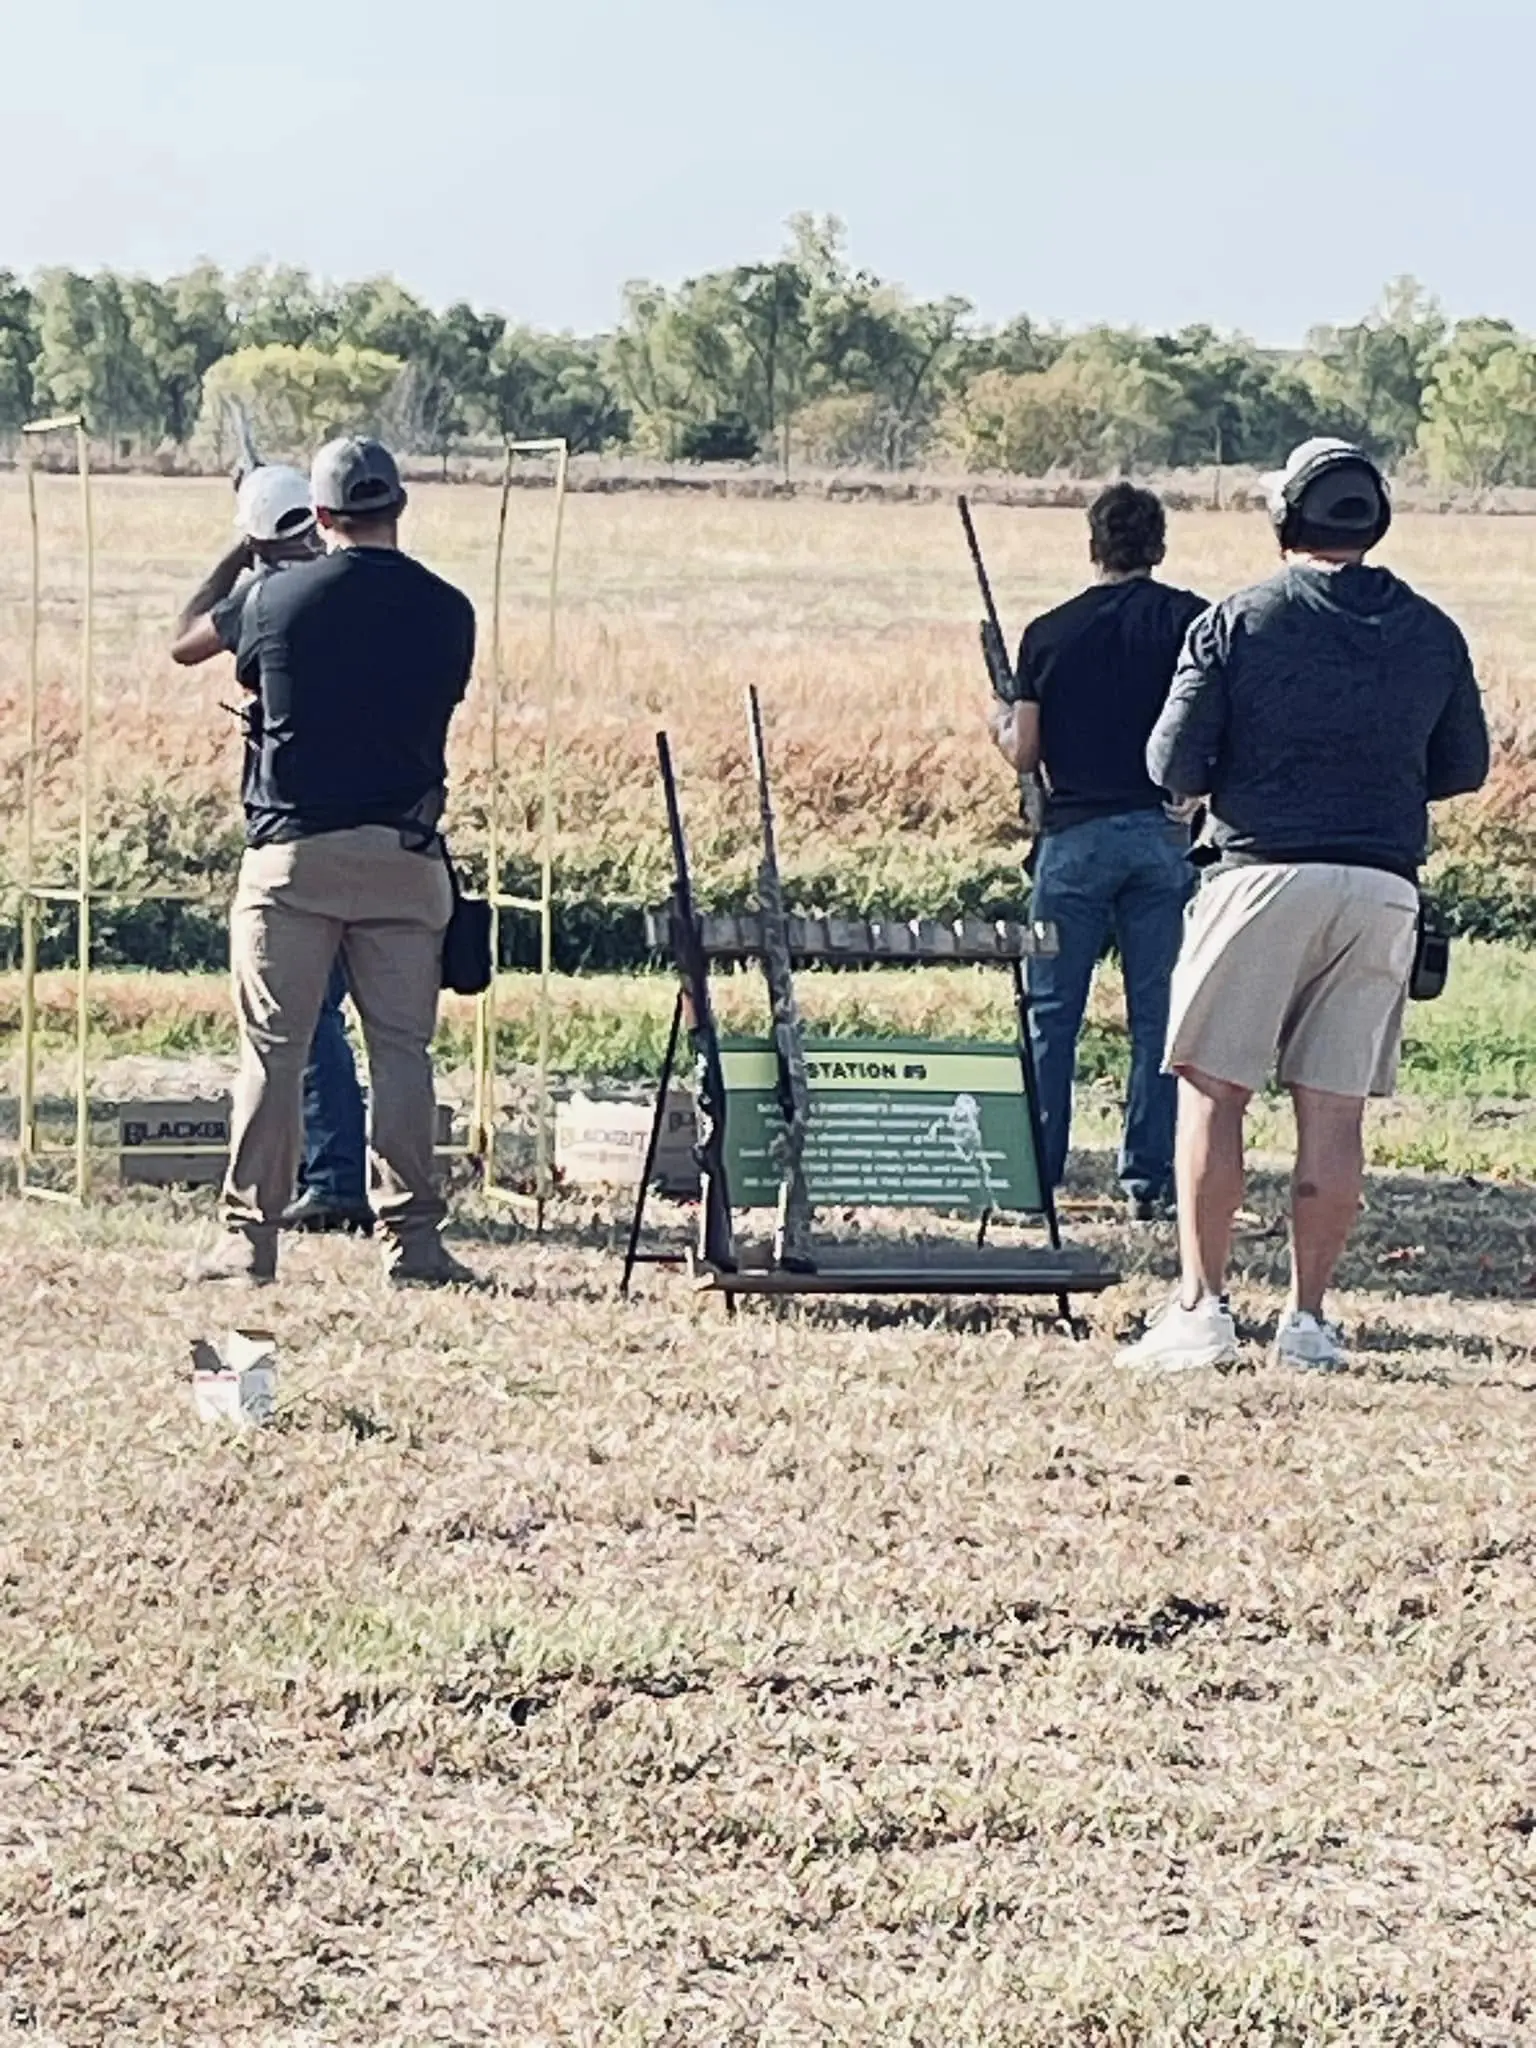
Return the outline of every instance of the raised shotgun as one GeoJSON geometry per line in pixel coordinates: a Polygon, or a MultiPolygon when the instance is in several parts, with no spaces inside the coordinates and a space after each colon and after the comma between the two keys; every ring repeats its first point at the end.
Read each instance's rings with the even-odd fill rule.
{"type": "Polygon", "coordinates": [[[804,1055],[803,1030],[794,989],[787,919],[777,855],[775,827],[760,705],[755,686],[749,684],[746,695],[750,742],[758,790],[763,849],[759,872],[759,892],[763,962],[771,1004],[781,1122],[769,1150],[781,1180],[774,1248],[775,1264],[791,1272],[815,1272],[811,1235],[812,1212],[803,1164],[810,1119],[810,1090],[804,1055]]]}
{"type": "MultiPolygon", "coordinates": [[[[1012,705],[1020,698],[1017,681],[966,495],[961,494],[956,502],[985,611],[981,629],[982,652],[994,693],[1004,702],[1012,705]]],[[[1037,773],[1021,776],[1021,810],[1027,824],[1037,835],[1044,815],[1044,788],[1037,773]]]]}
{"type": "Polygon", "coordinates": [[[227,396],[225,400],[226,411],[235,437],[239,460],[235,476],[237,489],[251,473],[263,466],[262,459],[257,451],[248,416],[240,400],[227,396]]]}

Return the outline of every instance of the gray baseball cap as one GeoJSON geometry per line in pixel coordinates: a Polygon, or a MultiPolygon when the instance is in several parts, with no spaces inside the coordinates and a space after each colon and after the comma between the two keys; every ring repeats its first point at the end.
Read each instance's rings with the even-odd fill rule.
{"type": "Polygon", "coordinates": [[[314,457],[311,473],[311,494],[315,507],[365,518],[385,514],[401,503],[404,493],[398,468],[392,453],[374,438],[343,436],[324,444],[314,457]]]}

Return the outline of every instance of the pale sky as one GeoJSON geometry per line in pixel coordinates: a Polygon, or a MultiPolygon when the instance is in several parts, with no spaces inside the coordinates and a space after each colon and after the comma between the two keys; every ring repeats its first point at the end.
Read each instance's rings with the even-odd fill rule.
{"type": "Polygon", "coordinates": [[[462,296],[542,325],[590,330],[613,324],[626,277],[662,280],[774,253],[792,211],[836,212],[847,221],[854,260],[925,294],[961,293],[993,320],[1018,310],[1075,324],[1101,319],[1156,328],[1199,319],[1291,344],[1314,322],[1358,317],[1390,275],[1412,271],[1456,313],[1497,312],[1536,328],[1528,141],[1536,24],[1531,0],[1339,0],[1325,11],[1268,0],[971,0],[425,0],[291,0],[268,9],[202,0],[14,0],[5,10],[5,111],[0,117],[0,268],[117,266],[162,275],[206,254],[229,266],[271,257],[342,279],[388,270],[436,306],[462,296]]]}

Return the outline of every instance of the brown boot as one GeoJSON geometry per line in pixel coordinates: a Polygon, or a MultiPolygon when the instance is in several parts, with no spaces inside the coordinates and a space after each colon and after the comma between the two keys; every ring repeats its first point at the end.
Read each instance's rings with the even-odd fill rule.
{"type": "Polygon", "coordinates": [[[222,1231],[218,1239],[194,1259],[190,1276],[196,1282],[231,1281],[266,1286],[276,1280],[277,1238],[275,1230],[232,1227],[222,1231]]]}
{"type": "Polygon", "coordinates": [[[435,1231],[405,1240],[386,1234],[384,1257],[386,1275],[392,1284],[430,1287],[461,1286],[477,1287],[484,1284],[480,1276],[451,1256],[435,1231]]]}

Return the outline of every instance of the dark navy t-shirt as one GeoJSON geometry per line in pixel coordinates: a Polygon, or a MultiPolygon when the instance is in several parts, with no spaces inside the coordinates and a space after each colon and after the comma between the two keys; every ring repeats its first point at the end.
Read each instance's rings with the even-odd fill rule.
{"type": "Polygon", "coordinates": [[[392,823],[415,816],[433,824],[441,810],[448,725],[470,679],[475,641],[474,611],[467,597],[412,558],[394,549],[346,548],[259,579],[238,607],[227,606],[215,621],[236,659],[237,676],[255,693],[249,714],[243,794],[249,845],[277,843],[370,823],[392,823]]]}
{"type": "Polygon", "coordinates": [[[1017,667],[1018,697],[1040,705],[1041,759],[1048,785],[1044,831],[1057,831],[1090,818],[1158,807],[1165,796],[1146,773],[1147,740],[1163,708],[1188,628],[1207,606],[1197,594],[1140,576],[1114,583],[1098,583],[1031,622],[1023,634],[1017,667]]]}

